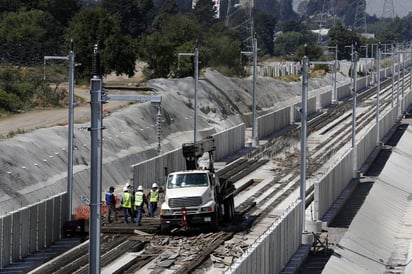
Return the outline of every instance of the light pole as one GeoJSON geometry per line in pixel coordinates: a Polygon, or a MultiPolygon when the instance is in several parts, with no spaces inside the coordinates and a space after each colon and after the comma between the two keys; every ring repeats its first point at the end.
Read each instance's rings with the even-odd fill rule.
{"type": "Polygon", "coordinates": [[[194,68],[195,87],[194,96],[194,143],[196,143],[197,139],[197,123],[198,103],[198,76],[198,65],[199,53],[198,48],[198,44],[196,41],[196,46],[194,52],[195,53],[178,53],[178,64],[180,61],[180,56],[194,56],[195,61],[194,68]]]}
{"type": "Polygon", "coordinates": [[[47,60],[69,60],[69,95],[68,118],[68,146],[67,150],[68,154],[67,167],[67,185],[68,201],[67,205],[68,211],[68,221],[72,221],[72,204],[73,182],[73,138],[74,116],[73,110],[74,94],[74,63],[75,55],[73,49],[73,40],[71,40],[70,47],[69,56],[44,56],[44,68],[47,60]]]}

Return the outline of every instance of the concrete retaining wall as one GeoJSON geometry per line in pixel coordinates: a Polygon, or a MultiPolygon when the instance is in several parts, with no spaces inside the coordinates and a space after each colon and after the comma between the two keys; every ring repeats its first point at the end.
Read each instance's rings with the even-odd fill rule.
{"type": "Polygon", "coordinates": [[[67,193],[63,193],[21,209],[0,217],[0,268],[20,260],[30,254],[50,246],[56,241],[61,239],[63,225],[67,220],[68,213],[67,202],[67,193]]]}
{"type": "MultiPolygon", "coordinates": [[[[314,210],[315,218],[321,220],[323,216],[329,208],[353,177],[353,157],[351,151],[347,151],[344,156],[335,163],[326,171],[322,177],[314,179],[314,210]]],[[[376,125],[373,125],[361,135],[357,135],[357,168],[360,168],[377,144],[376,125]]],[[[398,120],[396,106],[390,110],[381,114],[380,123],[380,140],[395,125],[398,120]]],[[[412,97],[409,91],[405,96],[405,104],[410,106],[412,97]]]]}
{"type": "Polygon", "coordinates": [[[332,101],[332,91],[328,91],[323,93],[318,96],[318,104],[319,108],[325,108],[331,105],[332,101]]]}
{"type": "Polygon", "coordinates": [[[329,170],[320,178],[314,182],[314,213],[315,219],[320,220],[325,213],[330,207],[337,197],[342,191],[347,184],[352,178],[352,165],[353,159],[351,151],[347,151],[343,156],[343,157],[333,164],[329,170]]]}
{"type": "Polygon", "coordinates": [[[337,87],[337,96],[338,100],[341,100],[351,95],[351,84],[347,84],[339,87],[337,87]]]}
{"type": "Polygon", "coordinates": [[[291,119],[291,112],[290,107],[285,107],[285,108],[275,111],[259,117],[257,118],[258,132],[258,138],[260,139],[270,135],[279,130],[289,125],[290,125],[291,119]]]}
{"type": "Polygon", "coordinates": [[[280,218],[275,221],[269,229],[258,238],[238,260],[234,262],[230,268],[225,273],[245,274],[256,273],[268,274],[271,273],[279,273],[284,267],[300,245],[302,240],[301,232],[302,228],[302,207],[301,202],[299,199],[289,207],[280,218]]]}
{"type": "Polygon", "coordinates": [[[368,81],[367,77],[359,77],[361,78],[357,78],[357,91],[362,90],[368,87],[368,81]]]}
{"type": "MultiPolygon", "coordinates": [[[[316,97],[310,97],[307,102],[307,115],[309,116],[317,111],[317,102],[316,97]]],[[[301,106],[301,102],[294,104],[293,109],[294,114],[293,118],[295,122],[300,122],[301,118],[301,111],[300,113],[301,106]]]]}

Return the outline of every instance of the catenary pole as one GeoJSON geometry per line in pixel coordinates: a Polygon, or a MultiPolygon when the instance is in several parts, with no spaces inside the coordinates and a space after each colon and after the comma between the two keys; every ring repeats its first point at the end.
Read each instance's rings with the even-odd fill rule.
{"type": "Polygon", "coordinates": [[[101,193],[102,171],[102,90],[102,81],[100,73],[100,61],[99,50],[96,44],[94,51],[92,65],[92,71],[91,88],[90,92],[91,96],[91,126],[90,130],[91,134],[91,173],[90,178],[91,182],[90,207],[90,220],[89,229],[90,233],[89,258],[89,274],[96,274],[100,273],[100,237],[101,229],[100,225],[101,215],[101,193]]]}
{"type": "MultiPolygon", "coordinates": [[[[67,210],[68,215],[66,220],[71,221],[72,219],[72,204],[73,182],[73,142],[74,112],[74,108],[73,104],[74,100],[74,66],[75,56],[73,48],[73,41],[71,38],[69,56],[44,56],[44,68],[47,60],[69,60],[69,95],[68,118],[68,142],[67,151],[68,155],[67,166],[67,191],[68,195],[67,210]]],[[[44,79],[46,79],[45,68],[44,69],[44,79]]]]}
{"type": "Polygon", "coordinates": [[[356,119],[357,97],[357,69],[358,55],[357,51],[354,51],[352,56],[353,68],[353,81],[352,98],[353,102],[352,115],[352,142],[353,164],[353,176],[357,178],[356,170],[357,172],[357,166],[356,135],[356,119]]]}
{"type": "Polygon", "coordinates": [[[307,108],[308,86],[308,81],[309,59],[307,56],[304,56],[303,59],[302,91],[301,114],[301,148],[300,171],[300,198],[302,202],[302,217],[301,215],[302,223],[302,233],[306,231],[305,224],[305,211],[306,189],[306,153],[307,131],[307,108]]]}

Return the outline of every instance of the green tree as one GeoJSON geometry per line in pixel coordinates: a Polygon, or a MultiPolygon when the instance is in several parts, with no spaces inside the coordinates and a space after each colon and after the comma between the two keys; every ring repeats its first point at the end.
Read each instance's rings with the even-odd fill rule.
{"type": "Polygon", "coordinates": [[[297,18],[297,16],[293,9],[292,2],[294,1],[286,0],[279,0],[279,8],[278,21],[282,22],[288,20],[297,18]]]}
{"type": "Polygon", "coordinates": [[[306,55],[309,59],[310,60],[314,61],[321,60],[322,54],[323,53],[321,48],[317,44],[313,42],[309,42],[309,43],[298,46],[297,51],[296,49],[297,60],[300,60],[306,55]]]}
{"type": "Polygon", "coordinates": [[[274,53],[274,49],[273,34],[276,22],[276,19],[272,16],[270,14],[261,12],[257,12],[257,15],[255,19],[255,31],[257,35],[258,42],[258,46],[260,50],[259,55],[263,55],[267,54],[272,56],[274,53]]]}
{"type": "Polygon", "coordinates": [[[298,32],[286,32],[276,38],[275,42],[275,46],[274,53],[277,56],[282,56],[293,55],[295,52],[298,46],[303,44],[305,43],[305,39],[303,34],[298,32]]]}
{"type": "Polygon", "coordinates": [[[209,0],[198,0],[193,10],[193,14],[194,16],[201,25],[203,30],[206,31],[212,27],[217,21],[217,10],[215,6],[214,7],[214,2],[209,0]]]}
{"type": "Polygon", "coordinates": [[[157,30],[161,28],[163,23],[169,19],[166,19],[172,15],[175,15],[179,13],[178,7],[176,3],[176,0],[166,0],[160,8],[159,11],[154,18],[153,23],[152,25],[153,29],[157,30]]]}
{"type": "Polygon", "coordinates": [[[118,74],[125,73],[131,77],[134,73],[135,62],[137,58],[136,53],[136,43],[128,36],[121,35],[121,18],[117,15],[112,15],[102,8],[90,8],[82,10],[74,16],[67,30],[66,36],[67,46],[71,38],[74,40],[75,46],[76,61],[83,64],[75,70],[82,77],[88,77],[91,73],[91,63],[94,45],[98,43],[101,53],[101,63],[105,74],[110,73],[113,69],[118,74]]]}
{"type": "Polygon", "coordinates": [[[351,51],[345,46],[349,46],[353,45],[359,47],[361,43],[359,35],[354,31],[350,29],[344,27],[341,22],[337,22],[334,27],[330,29],[328,34],[330,39],[328,43],[329,46],[333,46],[338,45],[338,59],[351,59],[351,51]]]}
{"type": "Polygon", "coordinates": [[[13,112],[19,109],[21,105],[21,102],[18,96],[9,93],[2,89],[0,89],[0,111],[2,110],[4,111],[13,112]]]}
{"type": "Polygon", "coordinates": [[[24,11],[24,10],[16,12],[9,12],[0,20],[0,57],[7,62],[22,64],[29,64],[42,63],[44,55],[58,54],[61,48],[59,41],[61,41],[60,37],[61,29],[55,19],[49,13],[39,10],[24,11]]]}
{"type": "MultiPolygon", "coordinates": [[[[163,22],[159,26],[158,32],[157,31],[145,36],[142,40],[139,47],[140,55],[148,64],[151,77],[167,77],[171,71],[176,71],[177,59],[178,53],[185,49],[182,45],[188,42],[193,43],[198,39],[200,39],[201,31],[200,27],[196,20],[189,14],[179,14],[162,17],[163,22]]],[[[193,47],[192,45],[191,52],[193,52],[193,47]]],[[[182,60],[182,62],[186,62],[186,60],[182,60]]]]}
{"type": "Polygon", "coordinates": [[[39,4],[38,7],[42,10],[50,13],[61,25],[66,26],[67,26],[69,22],[74,15],[74,14],[78,12],[80,8],[80,3],[76,0],[39,0],[39,4]]]}
{"type": "Polygon", "coordinates": [[[121,18],[122,33],[125,34],[131,35],[134,37],[139,37],[147,29],[150,24],[150,20],[149,17],[150,11],[153,7],[152,1],[146,0],[102,0],[102,7],[110,13],[113,14],[119,14],[121,18]]]}

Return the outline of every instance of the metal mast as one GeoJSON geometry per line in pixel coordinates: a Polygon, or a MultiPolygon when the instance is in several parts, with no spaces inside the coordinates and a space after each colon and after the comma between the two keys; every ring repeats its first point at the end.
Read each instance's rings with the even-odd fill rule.
{"type": "Polygon", "coordinates": [[[393,0],[385,0],[383,8],[382,17],[383,18],[392,18],[392,20],[395,16],[394,8],[394,4],[393,0]]]}
{"type": "Polygon", "coordinates": [[[357,3],[355,13],[354,25],[354,29],[358,31],[360,33],[367,33],[367,29],[366,16],[365,14],[366,10],[366,0],[358,0],[357,3]]]}

